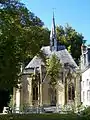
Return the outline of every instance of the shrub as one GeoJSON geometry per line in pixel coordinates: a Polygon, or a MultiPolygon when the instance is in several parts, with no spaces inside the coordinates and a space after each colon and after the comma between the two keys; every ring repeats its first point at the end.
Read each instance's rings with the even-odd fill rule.
{"type": "Polygon", "coordinates": [[[88,107],[84,109],[81,114],[85,116],[86,115],[90,115],[90,107],[88,107]]]}

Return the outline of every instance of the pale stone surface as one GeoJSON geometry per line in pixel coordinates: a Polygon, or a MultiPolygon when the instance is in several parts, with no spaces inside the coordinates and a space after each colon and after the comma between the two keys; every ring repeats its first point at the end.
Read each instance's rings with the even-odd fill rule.
{"type": "MultiPolygon", "coordinates": [[[[16,103],[16,107],[29,106],[33,106],[32,99],[32,92],[33,94],[32,87],[32,82],[33,82],[31,77],[29,76],[31,75],[22,75],[22,81],[21,88],[20,90],[16,89],[14,89],[14,99],[13,101],[15,105],[16,103]]],[[[40,82],[40,86],[38,83],[38,100],[36,100],[36,106],[49,105],[51,104],[51,94],[54,95],[54,94],[50,92],[50,85],[48,84],[49,80],[47,76],[46,79],[47,79],[44,83],[40,82]]],[[[65,103],[65,85],[64,81],[63,84],[60,80],[57,84],[55,90],[56,88],[56,105],[61,105],[62,107],[65,103]]],[[[75,103],[77,107],[80,103],[80,80],[79,75],[78,78],[74,81],[76,81],[75,86],[75,103]]],[[[68,94],[68,90],[67,88],[67,92],[68,94]]],[[[67,99],[68,101],[68,97],[67,95],[67,99]]]]}
{"type": "Polygon", "coordinates": [[[64,95],[65,97],[64,92],[64,85],[61,83],[60,82],[57,86],[57,105],[64,105],[64,98],[65,100],[64,95]]]}
{"type": "Polygon", "coordinates": [[[20,90],[18,88],[16,91],[16,111],[19,111],[20,107],[20,90]]]}
{"type": "Polygon", "coordinates": [[[28,106],[26,105],[31,106],[32,106],[32,78],[30,78],[30,75],[23,75],[22,78],[21,92],[21,107],[22,105],[25,106],[23,105],[28,106]]]}
{"type": "Polygon", "coordinates": [[[49,90],[49,86],[48,83],[44,83],[43,86],[42,91],[43,95],[42,93],[42,99],[43,105],[49,105],[50,103],[49,91],[47,90],[49,90]]]}
{"type": "Polygon", "coordinates": [[[81,85],[80,80],[80,76],[79,74],[76,78],[76,83],[74,83],[75,85],[75,104],[77,108],[81,103],[80,99],[81,97],[81,87],[80,83],[81,85]]]}
{"type": "Polygon", "coordinates": [[[81,86],[81,103],[82,101],[83,105],[87,106],[85,105],[89,105],[90,107],[90,93],[88,96],[88,91],[90,91],[90,68],[88,69],[82,73],[82,77],[81,86]]]}

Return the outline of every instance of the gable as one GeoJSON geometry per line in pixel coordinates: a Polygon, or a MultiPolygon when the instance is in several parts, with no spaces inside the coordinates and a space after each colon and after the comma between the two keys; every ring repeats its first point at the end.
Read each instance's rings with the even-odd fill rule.
{"type": "MultiPolygon", "coordinates": [[[[53,54],[56,54],[59,59],[62,65],[63,64],[68,63],[70,65],[74,66],[76,69],[77,65],[70,54],[67,50],[68,49],[63,49],[59,51],[55,51],[51,52],[50,50],[50,46],[45,46],[47,47],[42,47],[41,49],[46,56],[49,57],[53,54]]],[[[40,57],[36,56],[29,62],[29,64],[24,68],[28,69],[26,68],[31,68],[40,67],[41,65],[45,65],[44,64],[40,57]]]]}

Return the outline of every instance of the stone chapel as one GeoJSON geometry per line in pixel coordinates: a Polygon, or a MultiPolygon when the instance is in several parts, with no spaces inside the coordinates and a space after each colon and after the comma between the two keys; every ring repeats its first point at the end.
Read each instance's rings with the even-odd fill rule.
{"type": "Polygon", "coordinates": [[[52,27],[51,26],[50,40],[50,46],[45,46],[41,48],[42,52],[49,58],[51,55],[56,54],[59,59],[63,67],[61,72],[60,73],[61,76],[59,80],[57,80],[56,89],[54,93],[53,90],[49,84],[48,81],[49,78],[47,74],[46,76],[46,71],[44,63],[40,57],[36,55],[29,63],[24,69],[21,74],[21,80],[20,89],[16,88],[13,89],[13,106],[20,110],[20,107],[25,106],[51,106],[62,105],[73,103],[77,106],[80,104],[80,76],[76,75],[76,77],[72,77],[73,71],[75,74],[78,68],[78,67],[74,60],[70,54],[67,50],[65,46],[60,44],[57,39],[56,36],[55,19],[53,14],[52,27]],[[71,71],[71,77],[67,74],[70,69],[71,71]],[[66,73],[67,75],[67,80],[66,77],[66,73]]]}

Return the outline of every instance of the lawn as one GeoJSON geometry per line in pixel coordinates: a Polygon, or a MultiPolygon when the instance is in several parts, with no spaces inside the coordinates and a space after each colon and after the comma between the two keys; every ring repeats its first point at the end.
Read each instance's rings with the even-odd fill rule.
{"type": "Polygon", "coordinates": [[[23,115],[19,114],[13,114],[9,115],[11,114],[4,115],[0,115],[0,120],[86,120],[84,119],[83,119],[79,116],[75,115],[77,114],[50,114],[46,113],[48,114],[21,114],[23,115]]]}

